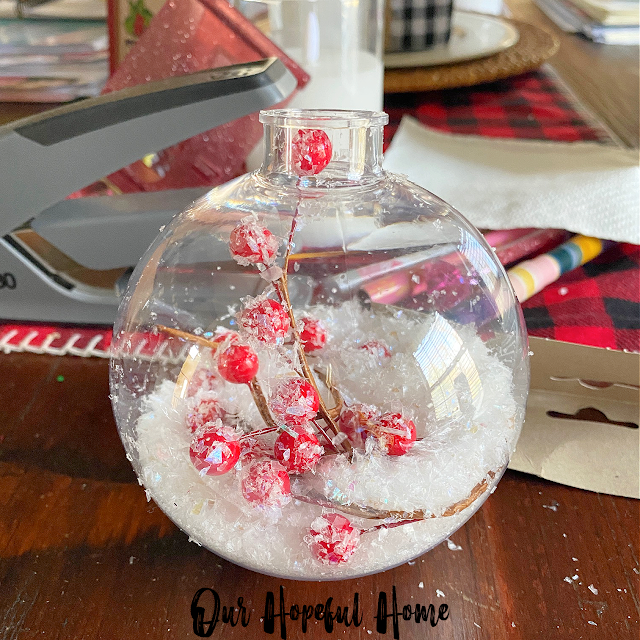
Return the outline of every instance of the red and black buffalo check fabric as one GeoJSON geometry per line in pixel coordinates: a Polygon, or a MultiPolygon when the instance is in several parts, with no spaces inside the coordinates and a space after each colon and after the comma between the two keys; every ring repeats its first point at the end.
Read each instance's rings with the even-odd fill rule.
{"type": "Polygon", "coordinates": [[[388,94],[385,98],[385,111],[389,114],[390,122],[385,131],[385,144],[389,143],[400,123],[402,116],[409,115],[430,127],[451,133],[495,137],[562,141],[566,142],[581,141],[611,142],[611,136],[582,109],[556,76],[549,71],[538,71],[513,78],[473,87],[416,93],[388,94]]]}
{"type": "MultiPolygon", "coordinates": [[[[587,114],[551,72],[542,70],[514,78],[476,87],[419,93],[386,95],[385,110],[390,115],[390,124],[386,131],[385,144],[389,143],[403,115],[410,115],[425,125],[439,130],[460,134],[570,142],[588,140],[611,144],[611,136],[587,114]]],[[[530,335],[593,346],[640,352],[640,246],[618,244],[585,266],[565,274],[556,282],[524,303],[523,310],[530,335]]]]}

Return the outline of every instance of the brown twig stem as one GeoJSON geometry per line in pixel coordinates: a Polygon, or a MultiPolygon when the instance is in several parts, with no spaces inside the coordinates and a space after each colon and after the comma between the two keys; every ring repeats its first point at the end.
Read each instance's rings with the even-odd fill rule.
{"type": "MultiPolygon", "coordinates": [[[[292,496],[298,500],[337,510],[347,514],[367,519],[384,520],[390,520],[404,524],[421,520],[452,516],[464,510],[477,500],[488,488],[488,482],[485,478],[475,486],[467,497],[448,507],[443,513],[439,515],[423,510],[405,511],[376,509],[372,507],[353,504],[344,504],[333,502],[325,496],[309,491],[303,494],[292,496]]],[[[489,471],[487,475],[492,479],[496,476],[493,471],[489,471]]],[[[394,523],[387,523],[387,526],[394,523]]]]}
{"type": "MultiPolygon", "coordinates": [[[[340,432],[334,418],[328,409],[321,395],[314,375],[308,363],[302,342],[297,328],[292,306],[290,300],[287,282],[287,275],[293,238],[295,231],[298,211],[296,210],[292,223],[285,255],[282,276],[274,282],[276,290],[289,316],[291,328],[294,338],[295,346],[303,376],[314,388],[319,398],[319,407],[318,414],[325,421],[327,430],[335,436],[340,432]]],[[[349,440],[345,440],[337,446],[341,452],[349,453],[353,450],[349,440]]]]}
{"type": "Polygon", "coordinates": [[[268,427],[278,429],[280,428],[274,420],[269,410],[266,398],[256,377],[255,377],[247,384],[250,390],[255,403],[263,420],[268,427]]]}
{"type": "Polygon", "coordinates": [[[206,338],[187,332],[162,325],[156,325],[156,327],[160,332],[188,341],[210,348],[214,351],[218,348],[219,344],[206,338]]]}

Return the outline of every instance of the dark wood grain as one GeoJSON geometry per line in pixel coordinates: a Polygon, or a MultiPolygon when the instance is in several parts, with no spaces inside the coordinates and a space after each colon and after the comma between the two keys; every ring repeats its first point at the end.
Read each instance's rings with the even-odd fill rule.
{"type": "Polygon", "coordinates": [[[580,491],[509,471],[484,506],[452,539],[462,549],[450,550],[446,543],[412,562],[381,574],[348,581],[325,583],[278,580],[237,567],[190,542],[147,497],[132,473],[119,440],[108,400],[107,363],[103,360],[14,354],[0,356],[0,513],[0,639],[72,639],[195,638],[189,609],[196,590],[207,586],[218,592],[222,605],[235,605],[241,596],[251,616],[247,628],[218,624],[211,637],[230,639],[281,637],[265,633],[261,624],[267,592],[274,592],[277,606],[279,586],[283,586],[287,605],[324,603],[331,596],[336,605],[353,607],[354,593],[359,593],[362,623],[359,627],[338,625],[328,634],[321,622],[312,622],[304,635],[298,621],[287,621],[288,638],[394,638],[391,625],[386,634],[377,633],[374,617],[381,591],[390,598],[395,585],[399,604],[448,604],[450,616],[435,627],[400,620],[400,639],[415,640],[426,638],[490,640],[542,638],[625,640],[638,637],[638,550],[639,514],[637,501],[580,491]]]}

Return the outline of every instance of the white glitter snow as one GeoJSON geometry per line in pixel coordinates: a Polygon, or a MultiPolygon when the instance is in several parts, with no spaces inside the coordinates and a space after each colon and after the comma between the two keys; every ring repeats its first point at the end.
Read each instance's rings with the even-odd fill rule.
{"type": "MultiPolygon", "coordinates": [[[[280,510],[254,509],[241,495],[238,479],[239,467],[220,477],[200,476],[189,460],[190,434],[184,423],[186,402],[171,406],[176,382],[165,380],[147,397],[143,413],[135,426],[135,434],[123,438],[138,460],[137,468],[145,487],[162,510],[195,541],[234,563],[268,574],[299,579],[343,579],[380,571],[405,563],[445,540],[471,516],[496,484],[513,451],[519,432],[519,410],[513,398],[511,371],[494,356],[470,328],[457,326],[440,315],[372,313],[347,302],[338,308],[318,307],[305,311],[322,320],[329,333],[328,345],[309,361],[312,366],[331,364],[333,377],[347,402],[375,404],[381,412],[401,409],[415,422],[419,440],[404,456],[383,456],[371,442],[349,462],[345,456],[324,455],[315,473],[307,473],[291,482],[297,491],[319,490],[338,503],[342,501],[385,510],[423,510],[438,516],[451,505],[467,498],[477,484],[486,480],[489,489],[467,509],[453,516],[431,518],[420,522],[363,534],[358,550],[346,564],[327,566],[314,559],[303,540],[312,521],[324,512],[320,506],[294,500],[280,510]],[[383,338],[393,354],[384,359],[356,346],[374,338],[383,338]]],[[[225,409],[255,429],[264,427],[247,386],[221,383],[225,409]]],[[[260,383],[267,396],[291,367],[291,358],[283,345],[270,352],[260,352],[260,383]]],[[[381,522],[347,515],[354,527],[366,529],[381,522]]],[[[267,447],[273,447],[274,434],[261,438],[267,447]]]]}

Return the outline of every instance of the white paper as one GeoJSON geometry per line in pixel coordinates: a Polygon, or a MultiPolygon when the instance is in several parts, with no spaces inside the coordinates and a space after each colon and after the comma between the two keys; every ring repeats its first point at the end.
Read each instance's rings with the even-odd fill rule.
{"type": "Polygon", "coordinates": [[[640,172],[637,152],[594,142],[566,143],[490,138],[442,133],[423,126],[413,119],[405,116],[385,156],[384,169],[402,174],[452,205],[478,227],[496,229],[535,227],[544,228],[563,228],[576,233],[612,240],[640,244],[640,172]]]}

